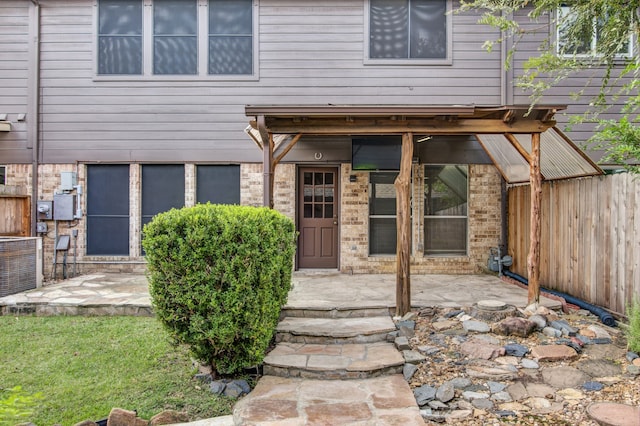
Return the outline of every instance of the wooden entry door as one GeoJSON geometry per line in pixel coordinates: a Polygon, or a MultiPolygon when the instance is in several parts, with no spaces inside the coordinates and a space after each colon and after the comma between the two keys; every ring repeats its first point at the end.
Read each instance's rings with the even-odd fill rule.
{"type": "Polygon", "coordinates": [[[338,168],[300,168],[298,176],[298,217],[299,230],[300,234],[298,246],[298,268],[338,268],[338,187],[337,183],[338,173],[338,168]]]}

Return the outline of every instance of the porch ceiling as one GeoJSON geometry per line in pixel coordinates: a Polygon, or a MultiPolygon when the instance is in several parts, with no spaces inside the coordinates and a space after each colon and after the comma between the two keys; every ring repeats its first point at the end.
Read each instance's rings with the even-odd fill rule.
{"type": "MultiPolygon", "coordinates": [[[[247,105],[244,113],[251,119],[247,132],[262,150],[263,141],[270,137],[270,146],[277,151],[284,150],[282,146],[287,146],[285,154],[295,143],[287,143],[295,135],[299,138],[303,135],[398,135],[412,133],[416,140],[430,135],[475,135],[507,182],[520,183],[528,180],[531,145],[531,134],[541,133],[541,145],[543,176],[546,180],[601,174],[602,172],[583,152],[555,127],[554,114],[567,107],[563,105],[539,105],[532,108],[522,105],[500,106],[450,105],[433,106],[402,105],[247,105]]],[[[285,155],[280,155],[278,161],[285,155]]]]}

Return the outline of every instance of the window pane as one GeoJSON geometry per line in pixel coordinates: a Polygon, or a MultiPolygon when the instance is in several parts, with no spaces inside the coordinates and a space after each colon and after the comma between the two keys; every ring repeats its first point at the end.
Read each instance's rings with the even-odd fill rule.
{"type": "Polygon", "coordinates": [[[199,204],[208,202],[222,204],[240,204],[240,166],[236,165],[199,165],[197,168],[197,177],[196,200],[199,204]]]}
{"type": "Polygon", "coordinates": [[[467,168],[462,166],[448,165],[446,166],[425,166],[425,216],[431,216],[435,215],[446,216],[467,216],[467,168]]]}
{"type": "Polygon", "coordinates": [[[369,246],[370,254],[396,254],[396,241],[397,237],[396,220],[395,218],[370,218],[369,241],[369,246]]]}
{"type": "Polygon", "coordinates": [[[425,219],[425,254],[466,254],[467,248],[467,218],[443,218],[431,217],[425,219]]]}
{"type": "Polygon", "coordinates": [[[446,58],[447,49],[446,28],[446,0],[437,1],[431,0],[411,0],[411,6],[410,27],[411,31],[410,38],[410,58],[446,58]]]}
{"type": "Polygon", "coordinates": [[[99,4],[98,45],[98,74],[142,74],[142,0],[100,0],[99,4]]]}
{"type": "Polygon", "coordinates": [[[196,0],[155,0],[154,5],[154,74],[164,75],[169,74],[197,74],[197,7],[196,0]]]}
{"type": "Polygon", "coordinates": [[[594,33],[594,28],[591,22],[578,22],[572,14],[570,7],[565,6],[560,8],[558,12],[559,16],[558,35],[558,51],[565,54],[587,54],[591,52],[592,48],[592,37],[594,33]]]}
{"type": "Polygon", "coordinates": [[[409,6],[407,0],[370,0],[370,58],[407,58],[408,54],[409,36],[408,26],[409,6]]]}
{"type": "Polygon", "coordinates": [[[323,218],[323,204],[317,204],[315,205],[314,206],[314,218],[323,218]]]}
{"type": "Polygon", "coordinates": [[[253,74],[253,43],[252,4],[251,0],[210,0],[209,15],[209,74],[215,75],[220,74],[253,74]]]}
{"type": "Polygon", "coordinates": [[[197,37],[190,37],[154,36],[154,74],[160,75],[173,74],[190,74],[192,75],[197,73],[197,37]]]}
{"type": "Polygon", "coordinates": [[[396,215],[396,192],[393,184],[398,173],[370,173],[370,188],[369,192],[370,198],[370,215],[396,215]]]}
{"type": "Polygon", "coordinates": [[[333,204],[326,204],[325,207],[325,213],[324,217],[327,218],[333,218],[334,214],[333,213],[333,204]]]}
{"type": "Polygon", "coordinates": [[[328,185],[333,185],[333,173],[325,173],[325,184],[328,185]]]}
{"type": "Polygon", "coordinates": [[[253,47],[251,37],[230,36],[226,37],[210,37],[209,44],[209,74],[216,75],[231,74],[229,75],[248,74],[253,74],[253,47]]]}
{"type": "Polygon", "coordinates": [[[322,173],[314,173],[314,184],[317,185],[323,185],[324,180],[323,179],[324,174],[322,173]]]}
{"type": "Polygon", "coordinates": [[[312,216],[312,204],[304,204],[304,218],[311,218],[312,216]]]}

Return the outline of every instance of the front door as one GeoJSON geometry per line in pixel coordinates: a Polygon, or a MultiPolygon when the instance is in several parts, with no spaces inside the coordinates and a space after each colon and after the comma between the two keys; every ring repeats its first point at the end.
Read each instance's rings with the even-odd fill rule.
{"type": "Polygon", "coordinates": [[[338,168],[300,168],[298,176],[299,182],[298,205],[299,227],[298,264],[299,268],[338,268],[338,187],[337,183],[338,173],[338,168]]]}

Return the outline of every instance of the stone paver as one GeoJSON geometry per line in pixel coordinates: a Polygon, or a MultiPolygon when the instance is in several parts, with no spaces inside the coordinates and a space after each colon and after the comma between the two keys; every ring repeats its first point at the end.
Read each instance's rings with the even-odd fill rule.
{"type": "Polygon", "coordinates": [[[365,424],[378,425],[400,424],[407,425],[425,425],[409,386],[401,375],[392,375],[383,377],[363,380],[333,381],[301,379],[288,379],[269,376],[264,376],[250,394],[238,402],[234,410],[234,420],[237,424],[252,425],[286,424],[291,425],[361,425],[365,424]]]}
{"type": "Polygon", "coordinates": [[[285,318],[277,325],[278,338],[282,341],[310,343],[345,341],[367,342],[372,340],[367,337],[372,335],[374,340],[380,340],[374,336],[385,336],[389,332],[397,330],[391,318],[388,315],[383,317],[353,318],[340,318],[336,319],[330,318],[285,318]]]}
{"type": "Polygon", "coordinates": [[[623,404],[602,402],[592,404],[586,409],[589,416],[603,426],[640,426],[640,408],[636,406],[632,406],[623,404]]]}

